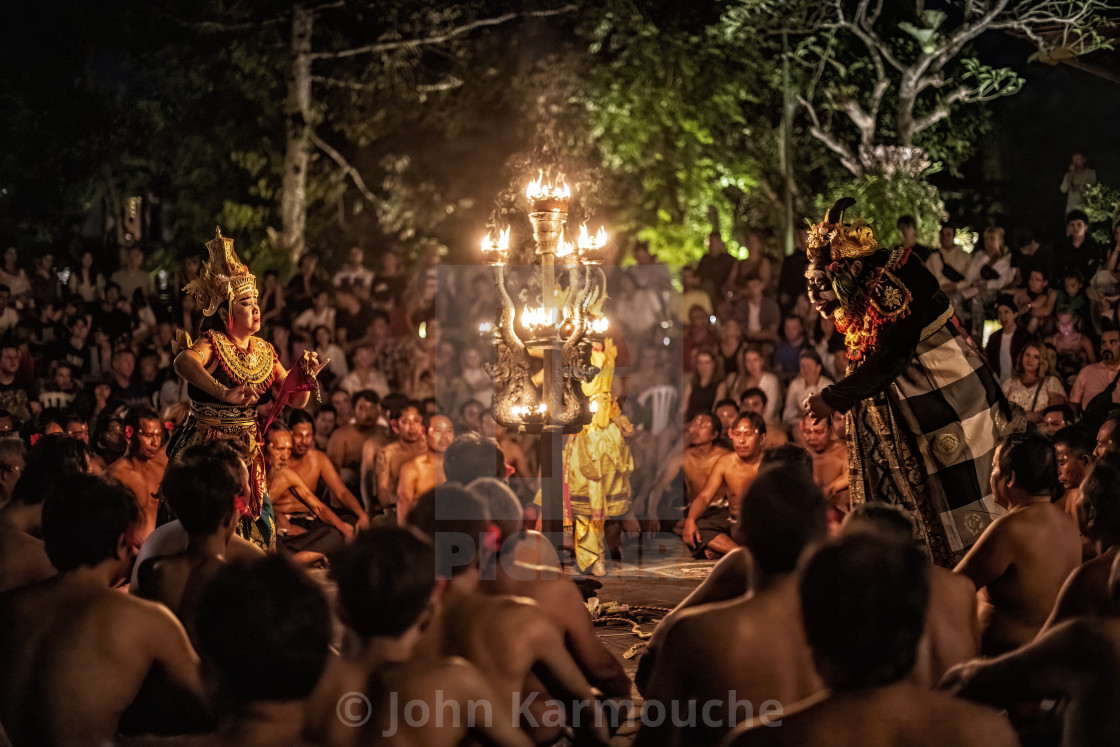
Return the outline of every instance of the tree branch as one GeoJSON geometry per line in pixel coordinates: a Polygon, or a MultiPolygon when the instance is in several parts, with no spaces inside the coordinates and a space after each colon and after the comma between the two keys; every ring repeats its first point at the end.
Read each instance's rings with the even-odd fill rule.
{"type": "Polygon", "coordinates": [[[443,33],[421,38],[376,43],[355,48],[333,52],[323,52],[311,54],[312,59],[341,59],[366,54],[376,54],[401,49],[412,49],[430,45],[441,44],[479,28],[500,25],[519,17],[549,17],[571,12],[578,8],[574,5],[567,5],[560,8],[524,13],[509,13],[494,17],[476,20],[462,25],[443,33]]]}
{"type": "Polygon", "coordinates": [[[348,161],[343,155],[320,138],[312,129],[310,135],[311,142],[335,162],[352,181],[362,195],[372,204],[377,205],[381,202],[369,189],[360,173],[348,161]]]}
{"type": "Polygon", "coordinates": [[[851,149],[839,140],[829,131],[822,127],[817,114],[811,103],[803,96],[798,96],[799,103],[805,108],[812,121],[810,133],[830,150],[840,156],[842,165],[857,177],[861,172],[860,164],[851,149]]]}

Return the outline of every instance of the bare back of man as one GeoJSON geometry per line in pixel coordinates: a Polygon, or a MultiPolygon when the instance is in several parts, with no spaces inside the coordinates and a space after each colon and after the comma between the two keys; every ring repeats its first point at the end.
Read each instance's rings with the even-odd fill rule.
{"type": "Polygon", "coordinates": [[[139,547],[155,528],[159,501],[159,489],[167,463],[167,456],[161,451],[148,460],[126,455],[109,465],[104,476],[111,482],[117,482],[130,490],[135,496],[143,518],[134,530],[133,540],[134,546],[139,547]]]}
{"type": "Polygon", "coordinates": [[[162,604],[172,611],[185,625],[192,618],[196,600],[203,587],[224,566],[224,561],[217,558],[186,551],[174,555],[149,558],[142,564],[137,573],[139,596],[162,604]]]}
{"type": "Polygon", "coordinates": [[[641,744],[714,743],[745,717],[741,711],[736,714],[729,695],[733,691],[735,700],[751,702],[756,713],[766,701],[772,701],[784,710],[824,688],[813,664],[801,620],[801,609],[796,578],[788,577],[744,599],[698,607],[685,611],[675,620],[658,649],[658,655],[646,689],[647,699],[660,701],[667,709],[674,703],[696,702],[698,715],[707,707],[704,717],[694,719],[694,726],[667,735],[669,724],[655,734],[643,729],[639,740],[641,744]]]}
{"type": "MultiPolygon", "coordinates": [[[[138,585],[140,568],[151,558],[174,555],[186,551],[190,539],[180,523],[177,519],[158,527],[142,545],[135,561],[130,581],[130,588],[138,585]]],[[[225,558],[229,561],[241,560],[250,561],[262,557],[265,553],[260,547],[236,535],[231,537],[225,553],[225,558]]]]}
{"type": "Polygon", "coordinates": [[[1079,531],[1071,519],[1060,509],[1048,502],[1038,502],[1025,505],[998,519],[990,525],[954,571],[971,579],[981,591],[979,616],[983,632],[982,649],[986,655],[993,655],[1016,648],[1033,640],[1051,613],[1059,592],[1068,577],[1081,563],[1081,543],[1079,531]]]}
{"type": "Polygon", "coordinates": [[[505,698],[496,692],[479,669],[464,659],[454,657],[434,660],[418,660],[381,666],[368,681],[367,690],[373,704],[374,718],[361,730],[361,744],[385,744],[422,747],[452,747],[477,740],[487,744],[526,747],[533,742],[516,724],[511,714],[505,707],[505,698]],[[442,718],[415,720],[416,703],[426,703],[434,715],[442,711],[442,718]],[[412,708],[412,715],[406,712],[405,708],[412,708]]]}
{"type": "MultiPolygon", "coordinates": [[[[0,630],[4,631],[4,642],[0,647],[0,719],[15,743],[61,745],[102,744],[112,739],[124,710],[133,702],[154,665],[190,697],[200,700],[202,691],[197,658],[182,626],[165,607],[102,587],[92,587],[70,574],[15,591],[0,600],[0,630]]],[[[190,701],[180,698],[178,704],[186,710],[190,701]]]]}
{"type": "Polygon", "coordinates": [[[1012,747],[1019,744],[1011,725],[995,711],[906,682],[872,690],[839,694],[782,716],[773,717],[738,732],[724,744],[734,747],[750,747],[770,745],[795,745],[802,747],[893,747],[898,745],[940,747],[944,745],[987,747],[1012,747]],[[780,717],[780,725],[773,723],[780,717]]]}
{"type": "MultiPolygon", "coordinates": [[[[567,651],[561,631],[534,601],[510,597],[471,593],[458,595],[448,600],[425,635],[429,643],[420,649],[446,656],[461,656],[479,668],[497,694],[498,700],[517,705],[512,711],[532,714],[523,726],[538,744],[554,740],[561,734],[561,727],[546,717],[548,695],[567,703],[593,700],[591,686],[567,651]],[[534,686],[534,675],[539,676],[549,687],[548,693],[539,693],[534,686]]],[[[580,714],[580,724],[584,732],[593,731],[605,743],[606,727],[601,718],[597,729],[589,710],[580,714]]]]}
{"type": "Polygon", "coordinates": [[[935,687],[945,672],[953,666],[976,657],[980,649],[980,628],[977,613],[977,597],[975,587],[970,580],[945,568],[931,566],[931,587],[923,636],[918,648],[918,658],[908,681],[929,688],[935,687]]]}
{"type": "MultiPolygon", "coordinates": [[[[533,563],[517,562],[518,548],[514,548],[496,564],[493,580],[481,582],[480,589],[486,593],[533,599],[562,633],[569,653],[592,686],[600,690],[608,697],[620,698],[630,696],[631,682],[623,667],[598,638],[579,590],[557,565],[543,565],[538,558],[533,563]]],[[[526,542],[526,555],[533,554],[532,543],[526,542]]]]}
{"type": "Polygon", "coordinates": [[[46,554],[43,542],[18,528],[6,524],[0,519],[0,593],[49,578],[57,573],[46,554]]]}
{"type": "Polygon", "coordinates": [[[1040,635],[1061,622],[1078,617],[1096,616],[1120,618],[1120,600],[1113,598],[1109,591],[1109,581],[1112,568],[1118,554],[1118,548],[1114,546],[1109,548],[1101,555],[1086,562],[1070,575],[1063,586],[1050,616],[1043,627],[1040,635]]]}

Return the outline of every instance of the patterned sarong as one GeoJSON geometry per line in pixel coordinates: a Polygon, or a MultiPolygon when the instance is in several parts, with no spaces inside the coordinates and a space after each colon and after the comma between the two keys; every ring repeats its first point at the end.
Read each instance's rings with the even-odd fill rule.
{"type": "Polygon", "coordinates": [[[914,519],[933,561],[949,568],[1002,511],[991,496],[990,477],[995,448],[1008,421],[1008,407],[991,369],[949,322],[921,339],[910,362],[901,370],[886,390],[860,402],[847,415],[852,501],[881,500],[903,506],[914,519]]]}

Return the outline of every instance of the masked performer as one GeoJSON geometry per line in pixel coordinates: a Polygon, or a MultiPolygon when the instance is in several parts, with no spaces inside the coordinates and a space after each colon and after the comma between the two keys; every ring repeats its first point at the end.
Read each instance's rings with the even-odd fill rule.
{"type": "Polygon", "coordinates": [[[629,511],[631,488],[630,478],[635,468],[630,449],[625,439],[633,435],[633,428],[611,395],[616,351],[613,340],[607,338],[601,348],[597,344],[591,355],[591,363],[602,370],[591,382],[581,384],[592,405],[592,422],[568,440],[564,459],[573,525],[576,563],[581,572],[601,576],[605,574],[605,553],[608,546],[614,551],[621,540],[621,527],[617,520],[629,511]]]}
{"type": "Polygon", "coordinates": [[[845,413],[852,504],[875,499],[903,506],[913,517],[933,561],[950,568],[1000,512],[991,494],[990,479],[994,451],[1008,420],[1009,409],[993,371],[956,327],[950,303],[925,265],[908,249],[880,249],[866,222],[843,223],[843,211],[856,202],[848,197],[836,202],[824,221],[811,229],[808,244],[809,297],[823,316],[835,315],[836,329],[844,334],[850,362],[846,378],[806,399],[805,406],[819,418],[836,411],[845,413]]]}
{"type": "Polygon", "coordinates": [[[173,435],[167,449],[169,462],[190,445],[215,438],[229,441],[243,457],[249,470],[249,496],[247,504],[240,507],[243,516],[237,533],[265,549],[275,546],[276,520],[267,491],[266,463],[262,452],[262,430],[257,421],[257,406],[272,396],[298,407],[306,406],[321,366],[314,352],[306,353],[290,374],[280,363],[272,345],[254,335],[260,330],[260,314],[255,278],[234,252],[233,240],[222,236],[219,229],[214,239],[206,244],[209,256],[197,278],[182,290],[196,298],[205,315],[200,338],[192,342],[186,332],[178,332],[174,370],[189,382],[190,413],[173,435]]]}

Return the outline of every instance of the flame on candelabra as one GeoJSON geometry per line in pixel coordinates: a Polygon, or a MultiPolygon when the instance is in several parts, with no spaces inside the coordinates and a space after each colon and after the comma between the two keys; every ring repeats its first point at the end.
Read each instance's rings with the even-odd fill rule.
{"type": "Polygon", "coordinates": [[[563,230],[561,230],[560,237],[555,254],[556,258],[561,259],[572,256],[577,250],[575,245],[566,241],[564,235],[563,230]]]}
{"type": "Polygon", "coordinates": [[[558,184],[545,184],[543,177],[543,170],[539,170],[537,179],[529,183],[526,192],[526,196],[530,201],[547,200],[569,200],[571,195],[570,189],[562,178],[558,184]]]}
{"type": "Polygon", "coordinates": [[[531,307],[526,306],[523,311],[521,319],[523,326],[528,329],[541,328],[555,326],[557,318],[557,308],[531,307]]]}
{"type": "Polygon", "coordinates": [[[603,227],[600,227],[595,236],[593,237],[588,234],[586,225],[581,225],[580,234],[577,244],[580,250],[589,250],[594,251],[600,249],[606,245],[608,239],[608,235],[603,227]]]}
{"type": "Polygon", "coordinates": [[[524,418],[528,416],[542,416],[547,410],[547,403],[543,403],[533,406],[515,406],[511,408],[511,413],[518,418],[524,418]]]}
{"type": "Polygon", "coordinates": [[[508,227],[500,231],[497,238],[493,238],[489,231],[481,243],[483,257],[491,261],[500,263],[504,261],[509,249],[509,242],[510,228],[508,227]]]}

